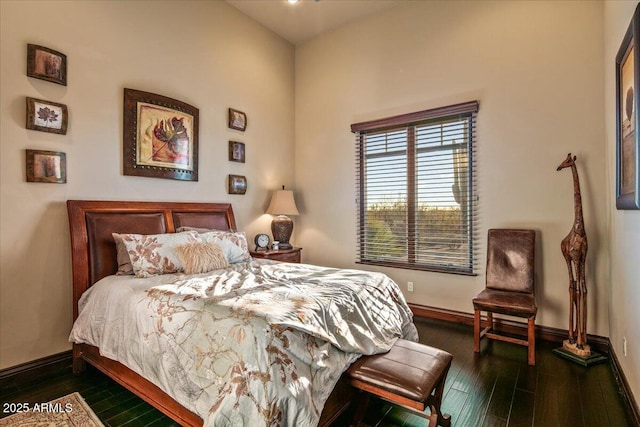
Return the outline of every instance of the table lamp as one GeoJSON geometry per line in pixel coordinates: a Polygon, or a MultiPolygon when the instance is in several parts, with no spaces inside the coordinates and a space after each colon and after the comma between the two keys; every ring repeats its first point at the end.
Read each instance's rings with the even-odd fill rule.
{"type": "Polygon", "coordinates": [[[292,192],[291,190],[285,190],[283,185],[281,190],[274,191],[268,208],[265,213],[277,216],[273,220],[271,226],[272,233],[275,241],[279,241],[279,249],[290,249],[293,247],[289,242],[293,229],[293,221],[286,215],[299,215],[292,192]]]}

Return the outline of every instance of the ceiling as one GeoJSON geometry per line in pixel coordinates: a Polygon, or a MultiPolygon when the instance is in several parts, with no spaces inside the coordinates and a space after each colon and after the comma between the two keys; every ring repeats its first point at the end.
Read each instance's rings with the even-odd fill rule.
{"type": "Polygon", "coordinates": [[[228,3],[277,34],[294,44],[300,44],[322,33],[327,32],[364,16],[393,7],[406,0],[300,0],[296,4],[291,4],[286,0],[227,0],[228,3]]]}

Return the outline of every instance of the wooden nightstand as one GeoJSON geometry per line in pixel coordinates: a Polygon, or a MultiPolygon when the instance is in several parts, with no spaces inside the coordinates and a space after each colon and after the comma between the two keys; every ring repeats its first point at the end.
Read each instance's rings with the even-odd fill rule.
{"type": "Polygon", "coordinates": [[[278,261],[294,263],[301,263],[301,252],[302,248],[295,247],[291,249],[280,250],[276,251],[271,250],[261,251],[250,251],[251,256],[255,258],[260,258],[273,260],[278,261]]]}

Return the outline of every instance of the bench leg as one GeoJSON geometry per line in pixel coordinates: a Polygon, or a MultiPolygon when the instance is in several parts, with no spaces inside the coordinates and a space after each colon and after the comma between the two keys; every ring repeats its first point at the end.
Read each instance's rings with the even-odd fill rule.
{"type": "Polygon", "coordinates": [[[451,423],[451,415],[442,413],[441,407],[445,383],[449,367],[447,367],[442,376],[429,400],[427,402],[430,408],[431,414],[429,420],[429,427],[435,427],[438,425],[444,427],[449,427],[451,423]]]}
{"type": "Polygon", "coordinates": [[[431,413],[429,417],[429,422],[428,427],[435,427],[439,426],[444,427],[450,427],[451,423],[451,415],[449,414],[442,413],[439,407],[437,409],[434,404],[430,406],[431,413]]]}
{"type": "Polygon", "coordinates": [[[432,411],[428,419],[428,427],[437,427],[438,423],[438,414],[433,411],[433,409],[432,407],[432,411]]]}
{"type": "Polygon", "coordinates": [[[358,394],[358,404],[352,421],[351,426],[358,427],[360,423],[364,417],[370,398],[370,394],[366,392],[360,391],[358,394]]]}

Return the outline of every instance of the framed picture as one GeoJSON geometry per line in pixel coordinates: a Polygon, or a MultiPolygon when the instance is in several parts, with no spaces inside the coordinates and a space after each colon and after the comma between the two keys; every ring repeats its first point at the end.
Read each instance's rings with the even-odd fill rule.
{"type": "Polygon", "coordinates": [[[26,97],[26,128],[45,132],[61,134],[66,134],[68,122],[68,110],[66,105],[53,102],[26,97]]]}
{"type": "Polygon", "coordinates": [[[616,57],[616,120],[617,124],[616,141],[616,209],[640,209],[640,142],[639,99],[638,92],[640,85],[640,4],[636,9],[616,57]]]}
{"type": "Polygon", "coordinates": [[[66,154],[61,152],[34,150],[26,149],[26,178],[27,182],[62,183],[67,183],[66,170],[66,154]]]}
{"type": "Polygon", "coordinates": [[[247,181],[245,176],[235,175],[228,175],[228,194],[245,194],[247,189],[247,181]]]}
{"type": "Polygon", "coordinates": [[[229,113],[228,124],[229,128],[238,130],[245,131],[247,124],[247,118],[245,113],[231,108],[229,108],[229,113]]]}
{"type": "Polygon", "coordinates": [[[198,124],[199,110],[187,103],[156,94],[125,88],[124,92],[123,145],[123,174],[128,175],[194,181],[198,181],[198,124]]]}
{"type": "Polygon", "coordinates": [[[245,163],[245,144],[241,142],[229,141],[229,161],[245,163]]]}
{"type": "Polygon", "coordinates": [[[65,54],[46,47],[33,44],[27,44],[27,76],[67,86],[67,59],[65,54]]]}

